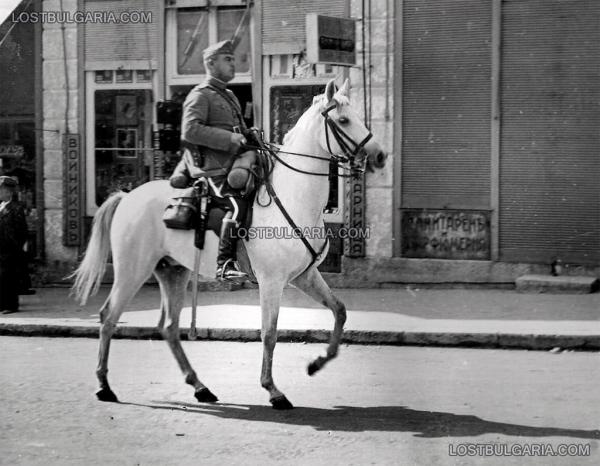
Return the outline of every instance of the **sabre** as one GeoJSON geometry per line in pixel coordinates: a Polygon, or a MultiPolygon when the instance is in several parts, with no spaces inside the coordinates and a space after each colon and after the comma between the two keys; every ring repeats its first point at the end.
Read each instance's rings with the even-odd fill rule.
{"type": "Polygon", "coordinates": [[[194,258],[194,263],[192,273],[192,298],[191,311],[192,315],[188,337],[189,340],[195,340],[197,337],[196,322],[197,304],[200,251],[204,247],[204,243],[207,218],[208,200],[208,184],[206,178],[199,178],[194,185],[195,193],[200,199],[199,219],[194,240],[195,251],[194,258]]]}
{"type": "Polygon", "coordinates": [[[188,340],[196,340],[197,336],[196,321],[197,306],[198,284],[199,264],[200,254],[200,250],[195,247],[194,264],[192,274],[192,296],[191,311],[192,315],[191,319],[190,328],[188,334],[188,340]]]}

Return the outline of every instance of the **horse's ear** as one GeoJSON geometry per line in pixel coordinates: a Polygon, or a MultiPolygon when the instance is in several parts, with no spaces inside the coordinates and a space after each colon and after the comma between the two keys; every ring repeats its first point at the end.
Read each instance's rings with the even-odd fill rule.
{"type": "Polygon", "coordinates": [[[325,92],[325,95],[328,102],[330,102],[333,98],[337,90],[334,79],[331,79],[327,84],[325,92]]]}
{"type": "Polygon", "coordinates": [[[343,85],[342,86],[338,91],[341,95],[348,96],[349,90],[349,80],[350,79],[346,78],[343,85]]]}

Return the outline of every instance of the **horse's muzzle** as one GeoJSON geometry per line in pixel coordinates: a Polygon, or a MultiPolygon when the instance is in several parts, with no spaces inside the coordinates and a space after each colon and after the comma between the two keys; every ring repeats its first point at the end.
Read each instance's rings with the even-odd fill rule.
{"type": "Polygon", "coordinates": [[[372,172],[376,169],[380,169],[384,167],[388,156],[389,155],[382,150],[377,151],[377,152],[369,154],[367,161],[367,169],[372,172]]]}

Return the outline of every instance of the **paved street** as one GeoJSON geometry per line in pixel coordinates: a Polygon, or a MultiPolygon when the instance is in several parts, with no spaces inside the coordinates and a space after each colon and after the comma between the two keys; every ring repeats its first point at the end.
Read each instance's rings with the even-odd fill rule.
{"type": "Polygon", "coordinates": [[[100,465],[275,464],[415,464],[419,465],[472,464],[600,464],[599,353],[564,353],[413,347],[343,346],[340,357],[313,378],[305,374],[306,363],[323,349],[323,345],[279,344],[274,367],[276,381],[297,409],[282,413],[269,408],[266,392],[259,386],[261,344],[255,343],[197,342],[183,344],[200,377],[221,400],[213,405],[195,403],[191,387],[186,386],[164,341],[113,341],[109,377],[121,404],[98,403],[94,398],[97,340],[82,339],[19,338],[0,337],[0,464],[100,465]],[[450,451],[460,452],[462,443],[491,443],[512,446],[575,444],[590,445],[590,457],[511,457],[449,456],[450,451]]]}

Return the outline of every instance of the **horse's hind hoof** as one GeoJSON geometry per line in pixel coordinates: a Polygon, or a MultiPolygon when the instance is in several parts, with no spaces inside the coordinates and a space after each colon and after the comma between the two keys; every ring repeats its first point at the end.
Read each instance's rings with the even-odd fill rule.
{"type": "Polygon", "coordinates": [[[118,399],[114,393],[110,388],[102,388],[96,392],[97,399],[104,402],[118,402],[118,399]]]}
{"type": "Polygon", "coordinates": [[[311,376],[321,369],[321,367],[315,360],[308,365],[307,370],[308,375],[311,376]]]}
{"type": "Polygon", "coordinates": [[[194,395],[199,402],[205,403],[209,403],[218,402],[218,398],[207,388],[205,387],[201,389],[197,391],[196,391],[194,395]]]}
{"type": "Polygon", "coordinates": [[[274,398],[270,400],[271,403],[273,408],[277,410],[286,410],[293,409],[294,407],[291,403],[285,396],[286,395],[281,395],[281,396],[274,398]]]}

